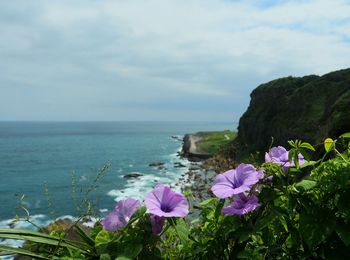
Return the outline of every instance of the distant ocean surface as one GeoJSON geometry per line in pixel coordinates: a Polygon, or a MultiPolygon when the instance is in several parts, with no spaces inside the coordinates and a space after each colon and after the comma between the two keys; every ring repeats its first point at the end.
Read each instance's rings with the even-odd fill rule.
{"type": "Polygon", "coordinates": [[[147,122],[17,122],[0,122],[0,192],[0,226],[7,226],[16,214],[23,217],[23,211],[16,209],[19,201],[18,197],[25,193],[25,205],[33,216],[35,222],[42,224],[53,218],[69,215],[77,216],[76,205],[85,196],[86,192],[93,183],[99,169],[109,162],[110,166],[103,179],[99,181],[97,190],[93,191],[90,197],[101,213],[113,208],[116,200],[129,196],[140,199],[158,183],[175,184],[187,168],[175,168],[173,163],[178,162],[187,163],[176,156],[181,147],[182,142],[170,137],[178,135],[181,139],[184,134],[199,131],[228,130],[236,130],[236,125],[232,123],[209,123],[147,122]],[[153,162],[164,162],[166,169],[160,170],[148,166],[153,162]],[[122,176],[133,172],[140,173],[141,177],[137,179],[126,179],[122,176]],[[50,210],[44,184],[46,183],[51,200],[52,206],[50,210]]]}

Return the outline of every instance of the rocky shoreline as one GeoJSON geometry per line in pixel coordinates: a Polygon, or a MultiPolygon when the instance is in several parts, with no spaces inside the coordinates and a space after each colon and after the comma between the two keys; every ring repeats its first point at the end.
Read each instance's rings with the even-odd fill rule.
{"type": "Polygon", "coordinates": [[[182,151],[178,153],[180,157],[189,161],[190,165],[187,172],[184,173],[177,184],[180,185],[182,191],[191,190],[192,196],[193,198],[191,202],[193,208],[196,208],[199,201],[211,197],[211,187],[216,173],[211,167],[207,167],[206,163],[204,162],[213,156],[206,152],[199,149],[197,144],[202,140],[201,136],[194,134],[186,134],[183,138],[183,142],[182,151]]]}
{"type": "MultiPolygon", "coordinates": [[[[198,133],[185,134],[184,136],[169,136],[173,139],[182,143],[182,148],[177,154],[179,161],[174,162],[173,168],[183,168],[186,170],[181,175],[176,183],[171,186],[182,191],[191,190],[194,200],[194,204],[199,201],[212,196],[210,189],[217,173],[222,170],[215,166],[222,164],[218,160],[217,156],[214,156],[206,151],[200,149],[199,143],[204,140],[203,134],[208,132],[200,132],[198,133]]],[[[148,166],[161,171],[167,171],[166,162],[160,161],[149,162],[148,166]]],[[[124,179],[136,179],[144,175],[137,172],[132,172],[124,175],[124,179]]]]}

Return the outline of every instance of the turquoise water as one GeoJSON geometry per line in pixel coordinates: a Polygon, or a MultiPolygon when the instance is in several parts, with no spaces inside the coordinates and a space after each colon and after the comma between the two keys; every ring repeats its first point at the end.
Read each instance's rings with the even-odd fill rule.
{"type": "Polygon", "coordinates": [[[25,193],[25,205],[30,211],[34,218],[45,220],[67,215],[76,216],[75,201],[72,194],[75,189],[76,199],[77,204],[85,195],[87,190],[93,183],[99,168],[107,163],[111,165],[103,179],[98,182],[98,188],[90,196],[97,211],[104,212],[112,208],[116,200],[129,196],[141,199],[155,184],[160,182],[174,185],[186,168],[175,168],[173,163],[182,161],[175,154],[181,147],[181,142],[170,137],[176,135],[181,137],[186,133],[204,130],[214,130],[235,129],[235,125],[231,123],[170,123],[148,122],[101,122],[59,123],[25,122],[0,122],[0,174],[1,178],[0,187],[0,220],[3,225],[17,214],[23,215],[23,211],[17,210],[18,196],[25,193]],[[160,170],[148,166],[150,162],[160,161],[165,163],[166,170],[160,170]],[[123,176],[133,171],[142,174],[141,178],[126,180],[123,176]],[[44,191],[46,181],[53,207],[49,210],[47,197],[44,191]],[[76,188],[72,188],[72,175],[76,181],[76,188]],[[53,208],[54,214],[48,214],[53,208]]]}

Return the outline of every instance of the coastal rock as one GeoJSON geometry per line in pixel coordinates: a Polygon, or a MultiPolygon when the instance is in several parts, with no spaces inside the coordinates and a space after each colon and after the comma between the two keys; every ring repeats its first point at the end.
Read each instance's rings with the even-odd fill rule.
{"type": "Polygon", "coordinates": [[[166,167],[164,165],[166,164],[163,162],[153,162],[149,164],[149,166],[155,168],[159,170],[166,170],[166,167]]]}
{"type": "Polygon", "coordinates": [[[180,162],[175,162],[174,165],[175,168],[181,168],[188,167],[180,162]]]}
{"type": "Polygon", "coordinates": [[[287,146],[287,141],[297,139],[309,142],[315,145],[323,142],[326,137],[336,138],[341,134],[350,131],[350,69],[337,71],[321,76],[314,75],[302,77],[288,77],[275,80],[259,86],[251,93],[251,100],[248,109],[239,120],[237,143],[236,147],[240,147],[238,154],[238,158],[242,152],[246,155],[257,151],[262,152],[266,151],[269,147],[273,137],[273,145],[280,145],[287,146]]]}
{"type": "Polygon", "coordinates": [[[153,162],[148,165],[151,167],[157,167],[164,166],[165,163],[163,162],[153,162]]]}
{"type": "Polygon", "coordinates": [[[131,172],[133,173],[129,173],[123,176],[123,177],[127,179],[132,178],[137,178],[143,176],[141,173],[135,172],[131,172]]]}
{"type": "Polygon", "coordinates": [[[191,171],[197,171],[202,169],[200,166],[196,165],[191,165],[189,169],[191,171]]]}
{"type": "Polygon", "coordinates": [[[182,141],[182,137],[181,136],[173,135],[172,134],[171,138],[178,141],[182,141]]]}

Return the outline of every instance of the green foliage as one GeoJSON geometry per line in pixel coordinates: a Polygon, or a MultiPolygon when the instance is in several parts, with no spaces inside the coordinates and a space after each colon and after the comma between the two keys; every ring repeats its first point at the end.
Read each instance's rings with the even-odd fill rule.
{"type": "Polygon", "coordinates": [[[199,150],[206,152],[213,155],[218,153],[222,148],[229,144],[233,142],[238,133],[230,131],[226,130],[228,131],[222,131],[204,132],[200,132],[196,134],[202,138],[202,140],[197,143],[199,150]]]}
{"type": "Polygon", "coordinates": [[[348,149],[349,134],[345,134],[338,139],[325,142],[325,155],[318,160],[307,163],[301,166],[297,164],[297,157],[300,152],[307,158],[314,149],[311,145],[297,140],[290,143],[290,162],[296,162],[296,166],[284,171],[281,166],[270,162],[262,164],[259,168],[264,170],[265,177],[251,190],[259,196],[260,208],[243,216],[224,216],[221,209],[231,201],[227,200],[210,198],[197,204],[199,209],[195,218],[190,220],[179,218],[168,218],[161,234],[153,235],[149,215],[144,207],[139,208],[125,227],[113,232],[106,231],[97,223],[89,234],[76,225],[75,228],[81,239],[77,241],[70,241],[58,231],[50,234],[18,229],[0,229],[0,237],[26,240],[32,242],[28,248],[13,248],[0,246],[1,254],[17,253],[41,259],[99,259],[103,260],[116,259],[120,260],[133,259],[324,259],[350,259],[350,163],[348,149]]]}
{"type": "Polygon", "coordinates": [[[270,145],[272,136],[274,139],[274,146],[279,145],[286,146],[288,140],[301,139],[315,145],[322,144],[326,137],[335,138],[350,129],[350,115],[349,111],[350,103],[350,68],[329,73],[320,77],[314,75],[302,77],[288,77],[275,80],[258,86],[251,94],[251,99],[250,104],[247,110],[240,119],[238,130],[237,145],[240,149],[237,151],[239,159],[246,154],[266,151],[270,145]]]}

